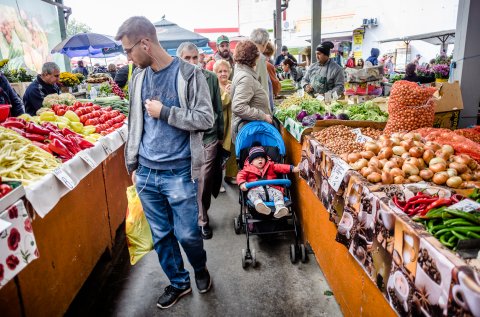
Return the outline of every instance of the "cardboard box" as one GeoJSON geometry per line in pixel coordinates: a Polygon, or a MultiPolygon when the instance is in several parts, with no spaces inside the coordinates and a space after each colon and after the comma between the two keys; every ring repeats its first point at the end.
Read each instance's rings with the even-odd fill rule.
{"type": "Polygon", "coordinates": [[[458,80],[453,83],[436,83],[436,87],[438,90],[433,96],[437,98],[435,106],[435,116],[434,127],[438,128],[457,129],[460,113],[463,108],[463,103],[460,86],[458,80]]]}

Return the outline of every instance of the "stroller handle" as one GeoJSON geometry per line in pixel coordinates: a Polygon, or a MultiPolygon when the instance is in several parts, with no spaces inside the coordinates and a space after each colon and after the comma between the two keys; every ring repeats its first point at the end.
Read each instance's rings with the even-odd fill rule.
{"type": "Polygon", "coordinates": [[[254,187],[272,185],[283,185],[287,187],[288,187],[291,185],[291,181],[287,179],[276,179],[272,180],[260,180],[258,181],[245,183],[246,188],[249,189],[254,187]]]}

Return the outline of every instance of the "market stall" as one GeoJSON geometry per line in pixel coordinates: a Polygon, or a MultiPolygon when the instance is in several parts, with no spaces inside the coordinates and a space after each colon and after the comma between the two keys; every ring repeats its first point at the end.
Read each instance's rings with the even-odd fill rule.
{"type": "MultiPolygon", "coordinates": [[[[478,193],[471,188],[478,186],[478,144],[473,140],[480,135],[473,129],[454,131],[421,127],[433,125],[434,107],[422,100],[423,110],[429,112],[412,119],[407,106],[401,118],[395,117],[396,126],[390,122],[385,125],[390,137],[384,135],[383,126],[365,122],[330,120],[315,121],[312,127],[291,133],[294,120],[283,119],[282,133],[287,147],[287,156],[293,164],[303,163],[302,179],[294,179],[293,193],[297,208],[300,212],[305,239],[312,247],[319,263],[345,315],[454,315],[479,316],[480,298],[478,247],[480,218],[475,210],[480,207],[474,200],[478,200],[478,193]],[[414,133],[401,133],[395,132],[410,127],[419,129],[414,133]]],[[[399,105],[404,101],[396,93],[389,103],[389,110],[393,99],[399,105]]],[[[420,89],[428,99],[433,91],[420,89]]],[[[294,117],[303,109],[297,109],[294,115],[288,114],[294,117]]],[[[409,107],[415,103],[410,99],[409,107]]],[[[408,92],[401,93],[408,97],[408,92]]]]}

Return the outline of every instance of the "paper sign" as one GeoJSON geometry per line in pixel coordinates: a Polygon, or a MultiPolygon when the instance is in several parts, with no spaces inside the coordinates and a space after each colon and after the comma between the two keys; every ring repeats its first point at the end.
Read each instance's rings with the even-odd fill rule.
{"type": "Polygon", "coordinates": [[[70,190],[73,190],[75,186],[73,181],[68,174],[67,174],[59,167],[57,167],[57,168],[53,170],[53,174],[70,190]]]}
{"type": "Polygon", "coordinates": [[[86,152],[84,151],[80,151],[78,154],[82,160],[83,159],[90,167],[95,168],[96,166],[96,164],[92,157],[86,152]]]}
{"type": "Polygon", "coordinates": [[[103,148],[107,155],[110,155],[113,151],[108,143],[108,140],[104,139],[101,141],[100,142],[103,148]]]}
{"type": "Polygon", "coordinates": [[[332,99],[332,93],[330,92],[328,92],[324,94],[325,102],[326,103],[330,103],[332,99]]]}
{"type": "Polygon", "coordinates": [[[121,139],[125,142],[127,139],[127,132],[123,127],[117,130],[117,131],[120,135],[121,139]]]}
{"type": "Polygon", "coordinates": [[[362,143],[362,144],[367,142],[368,141],[372,141],[373,139],[369,137],[362,134],[358,135],[357,134],[356,142],[361,143],[362,143]]]}
{"type": "Polygon", "coordinates": [[[478,203],[470,199],[466,199],[459,201],[459,202],[448,207],[448,209],[450,209],[461,210],[465,212],[469,212],[474,211],[480,209],[480,203],[478,203]]]}
{"type": "Polygon", "coordinates": [[[362,135],[361,129],[359,128],[354,128],[356,129],[352,129],[351,132],[358,136],[358,135],[362,135]]]}
{"type": "Polygon", "coordinates": [[[340,159],[336,158],[334,158],[334,166],[332,170],[331,174],[328,180],[328,182],[332,188],[337,192],[347,172],[351,168],[347,163],[340,159]]]}
{"type": "Polygon", "coordinates": [[[4,220],[0,219],[0,232],[2,232],[9,228],[12,224],[11,223],[4,220]]]}

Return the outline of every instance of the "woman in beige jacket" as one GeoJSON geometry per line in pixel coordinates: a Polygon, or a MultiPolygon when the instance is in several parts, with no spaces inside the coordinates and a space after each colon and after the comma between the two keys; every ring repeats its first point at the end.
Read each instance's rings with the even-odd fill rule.
{"type": "Polygon", "coordinates": [[[265,121],[272,124],[272,112],[270,108],[267,92],[262,88],[255,70],[256,63],[260,55],[256,45],[251,41],[247,40],[238,43],[235,49],[234,56],[234,60],[236,63],[231,89],[232,97],[232,142],[235,143],[236,136],[241,127],[244,123],[241,121],[265,121]]]}

